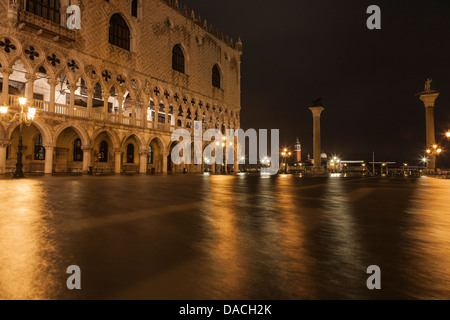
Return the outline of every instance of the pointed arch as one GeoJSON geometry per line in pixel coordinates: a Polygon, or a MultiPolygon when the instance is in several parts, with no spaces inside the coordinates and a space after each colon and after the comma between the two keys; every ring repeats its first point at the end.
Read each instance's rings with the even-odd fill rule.
{"type": "Polygon", "coordinates": [[[92,135],[91,140],[92,142],[96,141],[96,140],[100,134],[105,133],[110,139],[113,144],[113,148],[115,149],[119,149],[121,144],[119,139],[116,133],[113,131],[109,129],[105,128],[102,128],[98,130],[92,135]]]}
{"type": "MultiPolygon", "coordinates": [[[[32,124],[35,125],[42,135],[44,147],[46,145],[53,145],[53,140],[54,142],[53,136],[50,129],[47,124],[43,121],[39,119],[35,119],[32,124]]],[[[7,140],[11,140],[12,138],[13,131],[20,125],[16,122],[10,124],[6,131],[6,134],[7,140]]]]}
{"type": "Polygon", "coordinates": [[[220,89],[222,88],[222,77],[220,68],[217,63],[213,66],[212,73],[212,83],[213,87],[220,89]]]}
{"type": "Polygon", "coordinates": [[[125,136],[122,142],[122,148],[124,148],[127,143],[127,142],[129,139],[134,137],[135,139],[138,143],[139,150],[143,151],[147,149],[145,141],[139,134],[133,133],[132,134],[125,136]]]}
{"type": "Polygon", "coordinates": [[[54,140],[55,146],[60,135],[64,130],[68,128],[72,128],[77,133],[81,140],[83,146],[90,146],[91,144],[91,140],[87,132],[84,128],[77,124],[71,123],[73,124],[65,123],[62,124],[55,128],[54,140]]]}
{"type": "Polygon", "coordinates": [[[122,15],[118,13],[116,13],[111,16],[109,24],[109,43],[116,46],[128,51],[131,51],[131,35],[130,28],[128,24],[122,15]]]}
{"type": "Polygon", "coordinates": [[[185,54],[180,44],[178,44],[173,47],[172,52],[172,69],[181,73],[185,74],[186,66],[185,54]]]}

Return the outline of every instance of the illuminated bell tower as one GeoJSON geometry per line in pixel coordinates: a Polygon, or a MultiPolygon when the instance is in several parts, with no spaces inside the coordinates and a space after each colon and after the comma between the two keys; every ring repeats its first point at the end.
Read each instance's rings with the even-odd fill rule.
{"type": "Polygon", "coordinates": [[[295,163],[300,163],[301,161],[301,146],[298,136],[296,139],[295,147],[294,145],[295,159],[295,163]]]}

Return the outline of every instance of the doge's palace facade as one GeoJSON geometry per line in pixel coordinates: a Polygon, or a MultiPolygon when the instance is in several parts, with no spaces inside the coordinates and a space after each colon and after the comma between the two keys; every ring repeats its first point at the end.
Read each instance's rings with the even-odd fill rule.
{"type": "MultiPolygon", "coordinates": [[[[174,0],[0,0],[0,37],[1,91],[0,104],[9,106],[10,113],[18,110],[18,97],[26,97],[28,105],[38,108],[33,124],[23,129],[24,159],[24,171],[47,173],[86,173],[91,166],[95,173],[163,173],[184,170],[199,172],[205,169],[204,165],[174,166],[171,161],[170,153],[172,149],[171,134],[176,128],[185,128],[193,132],[194,121],[202,121],[204,131],[213,127],[222,131],[240,128],[240,62],[243,44],[223,35],[197,14],[174,0]],[[69,5],[77,5],[81,10],[81,29],[67,29],[67,20],[73,13],[66,13],[69,5]]],[[[0,121],[0,175],[15,170],[19,132],[17,124],[0,121]]]]}

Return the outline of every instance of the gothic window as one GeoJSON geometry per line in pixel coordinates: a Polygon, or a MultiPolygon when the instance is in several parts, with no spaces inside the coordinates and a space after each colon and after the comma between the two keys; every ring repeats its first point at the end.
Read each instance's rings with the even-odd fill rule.
{"type": "Polygon", "coordinates": [[[132,3],[132,15],[135,17],[139,16],[138,15],[138,0],[133,0],[132,3]]]}
{"type": "Polygon", "coordinates": [[[96,83],[95,87],[94,88],[94,98],[98,99],[102,99],[102,88],[100,84],[101,83],[96,83]]]}
{"type": "Polygon", "coordinates": [[[150,164],[153,164],[154,162],[154,154],[153,149],[150,145],[149,148],[148,152],[149,150],[148,156],[148,160],[147,158],[148,162],[146,163],[150,164]]]}
{"type": "Polygon", "coordinates": [[[60,24],[60,0],[26,0],[26,11],[27,11],[41,17],[51,21],[55,23],[60,24]]]}
{"type": "Polygon", "coordinates": [[[120,14],[114,14],[110,20],[109,39],[109,43],[110,43],[123,49],[130,51],[130,31],[128,26],[126,22],[120,14]]]}
{"type": "Polygon", "coordinates": [[[41,134],[39,134],[35,136],[34,141],[34,160],[45,160],[45,149],[43,146],[43,139],[41,134]]]}
{"type": "Polygon", "coordinates": [[[81,148],[82,144],[81,141],[82,140],[78,138],[74,141],[73,148],[73,160],[74,162],[78,162],[83,161],[83,152],[81,148]]]}
{"type": "Polygon", "coordinates": [[[213,69],[212,70],[212,85],[215,87],[220,89],[221,87],[221,78],[220,71],[217,65],[214,65],[213,69]]]}
{"type": "Polygon", "coordinates": [[[181,45],[177,45],[173,48],[172,55],[172,66],[173,70],[177,71],[181,73],[185,73],[185,61],[184,54],[180,46],[181,45]]]}
{"type": "Polygon", "coordinates": [[[127,150],[127,163],[134,163],[134,145],[130,143],[129,145],[128,143],[127,150]]]}
{"type": "Polygon", "coordinates": [[[104,162],[102,163],[108,162],[108,144],[106,141],[102,141],[100,144],[99,149],[99,162],[104,162]]]}
{"type": "Polygon", "coordinates": [[[85,80],[82,77],[80,80],[80,95],[87,96],[87,88],[85,80]]]}

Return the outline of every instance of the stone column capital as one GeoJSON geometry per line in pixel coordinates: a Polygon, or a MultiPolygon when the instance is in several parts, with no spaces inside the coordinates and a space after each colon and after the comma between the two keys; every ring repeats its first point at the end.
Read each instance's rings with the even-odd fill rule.
{"type": "Polygon", "coordinates": [[[71,92],[73,92],[77,90],[78,88],[78,86],[73,84],[69,84],[68,87],[71,92]]]}
{"type": "Polygon", "coordinates": [[[46,149],[52,149],[56,148],[56,144],[54,143],[47,143],[42,146],[46,149]]]}
{"type": "Polygon", "coordinates": [[[320,117],[322,112],[325,110],[322,106],[318,106],[316,107],[311,107],[309,108],[313,114],[313,117],[320,117]]]}
{"type": "Polygon", "coordinates": [[[10,141],[4,140],[0,140],[0,147],[6,147],[10,145],[11,143],[10,141]]]}
{"type": "Polygon", "coordinates": [[[26,74],[25,77],[28,81],[35,81],[37,78],[38,77],[34,74],[26,74]]]}
{"type": "Polygon", "coordinates": [[[115,154],[118,155],[116,154],[121,154],[122,152],[120,148],[115,148],[114,151],[115,154]]]}
{"type": "Polygon", "coordinates": [[[47,80],[49,81],[47,81],[50,86],[56,86],[60,83],[59,80],[49,79],[47,80]]]}
{"type": "Polygon", "coordinates": [[[8,75],[8,76],[12,74],[14,70],[11,68],[2,68],[1,71],[3,75],[8,75]]]}
{"type": "Polygon", "coordinates": [[[139,150],[139,155],[142,156],[148,156],[148,150],[139,150]]]}
{"type": "Polygon", "coordinates": [[[423,102],[426,108],[435,106],[435,102],[439,95],[440,94],[436,92],[434,93],[429,93],[420,95],[420,98],[423,102]]]}
{"type": "Polygon", "coordinates": [[[83,152],[92,152],[93,148],[92,146],[82,146],[81,148],[83,152]]]}

